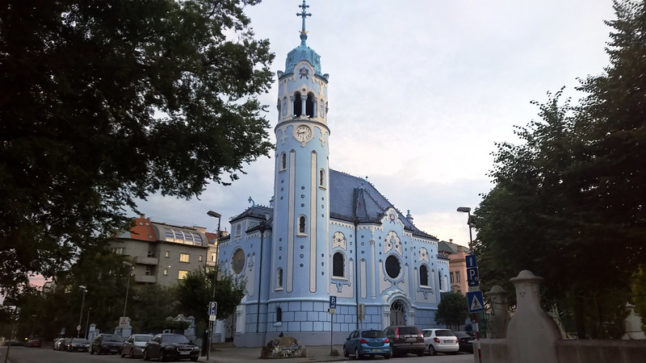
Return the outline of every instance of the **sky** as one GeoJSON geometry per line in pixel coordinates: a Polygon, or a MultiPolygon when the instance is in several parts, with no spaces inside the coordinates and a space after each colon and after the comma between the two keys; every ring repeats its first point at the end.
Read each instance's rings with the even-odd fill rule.
{"type": "MultiPolygon", "coordinates": [[[[496,142],[515,142],[514,125],[522,126],[537,118],[537,108],[530,101],[547,101],[547,91],[555,92],[565,85],[565,94],[575,101],[582,95],[575,90],[580,78],[600,74],[609,62],[605,49],[610,29],[602,21],[614,19],[611,0],[549,0],[533,1],[501,0],[308,0],[311,17],[307,17],[308,45],[321,56],[322,73],[328,73],[330,168],[368,179],[402,214],[409,210],[417,227],[441,239],[467,245],[470,239],[466,215],[455,210],[461,206],[475,209],[492,186],[488,173],[492,168],[496,142]]],[[[211,184],[198,199],[186,200],[154,195],[139,204],[139,210],[154,221],[183,226],[200,226],[216,231],[217,220],[205,214],[210,209],[222,214],[222,229],[230,230],[228,220],[250,207],[249,196],[257,204],[268,205],[273,192],[273,161],[266,156],[244,167],[245,174],[231,186],[211,184]]],[[[296,16],[301,0],[264,0],[261,4],[247,9],[256,37],[269,39],[276,57],[271,71],[284,70],[287,53],[300,44],[301,18],[296,16]]],[[[266,117],[271,122],[270,137],[275,142],[277,83],[261,100],[270,106],[266,117]]]]}

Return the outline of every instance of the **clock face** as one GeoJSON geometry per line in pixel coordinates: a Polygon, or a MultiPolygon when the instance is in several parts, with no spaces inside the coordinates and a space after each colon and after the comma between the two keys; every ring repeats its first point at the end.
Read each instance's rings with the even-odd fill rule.
{"type": "Polygon", "coordinates": [[[294,135],[295,139],[302,143],[305,143],[309,141],[313,138],[313,134],[312,130],[309,126],[305,125],[300,125],[294,128],[294,135]]]}

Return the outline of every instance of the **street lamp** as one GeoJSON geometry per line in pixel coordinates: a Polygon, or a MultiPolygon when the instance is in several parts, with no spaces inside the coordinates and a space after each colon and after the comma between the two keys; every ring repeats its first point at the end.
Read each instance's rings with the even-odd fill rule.
{"type": "Polygon", "coordinates": [[[79,322],[77,328],[77,338],[80,338],[80,334],[82,321],[82,317],[83,309],[84,305],[85,295],[87,291],[87,287],[83,285],[80,285],[79,288],[80,289],[82,290],[82,302],[80,312],[79,322]]]}
{"type": "MultiPolygon", "coordinates": [[[[211,301],[215,301],[215,295],[217,279],[217,260],[219,257],[219,242],[220,232],[221,214],[211,210],[207,211],[207,215],[218,219],[218,223],[216,241],[216,259],[213,274],[214,274],[213,279],[213,283],[212,296],[211,301]]],[[[209,319],[209,326],[207,340],[208,347],[207,352],[207,362],[210,358],[211,341],[213,334],[213,326],[215,322],[211,322],[209,319]]]]}
{"type": "MultiPolygon", "coordinates": [[[[260,307],[261,297],[262,277],[263,273],[262,269],[263,259],[263,254],[264,234],[268,226],[265,219],[260,222],[259,228],[261,235],[260,253],[259,272],[258,293],[257,312],[256,333],[259,333],[260,307]]],[[[264,346],[264,341],[262,343],[264,346]]]]}
{"type": "Polygon", "coordinates": [[[123,264],[130,267],[130,271],[128,272],[127,283],[125,299],[124,304],[123,317],[126,317],[127,302],[128,302],[129,289],[130,279],[134,270],[134,266],[130,263],[126,261],[122,261],[123,264]]]}
{"type": "Polygon", "coordinates": [[[469,226],[469,238],[470,236],[469,248],[471,251],[472,254],[473,252],[472,247],[473,242],[472,237],[472,230],[471,232],[472,224],[472,217],[470,213],[471,209],[470,207],[458,207],[456,212],[460,212],[467,213],[468,215],[467,225],[469,226]]]}

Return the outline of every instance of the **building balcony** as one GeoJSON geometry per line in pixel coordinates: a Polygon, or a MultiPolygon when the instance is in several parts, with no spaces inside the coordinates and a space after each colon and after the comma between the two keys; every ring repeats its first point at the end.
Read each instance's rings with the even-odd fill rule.
{"type": "Polygon", "coordinates": [[[135,263],[139,264],[148,265],[158,265],[159,260],[155,257],[148,257],[140,256],[136,256],[135,259],[135,263]]]}
{"type": "Polygon", "coordinates": [[[156,276],[150,275],[135,275],[134,278],[135,282],[140,283],[156,283],[156,276]]]}

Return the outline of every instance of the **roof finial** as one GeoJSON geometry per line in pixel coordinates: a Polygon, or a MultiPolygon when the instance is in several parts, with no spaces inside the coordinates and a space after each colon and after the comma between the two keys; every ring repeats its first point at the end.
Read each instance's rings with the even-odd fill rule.
{"type": "Polygon", "coordinates": [[[306,0],[303,0],[303,4],[298,6],[302,9],[301,12],[296,14],[298,16],[302,17],[302,28],[300,37],[301,41],[301,45],[303,45],[304,47],[307,38],[307,34],[305,22],[307,16],[311,16],[311,13],[307,13],[306,10],[310,6],[306,4],[306,0]]]}

